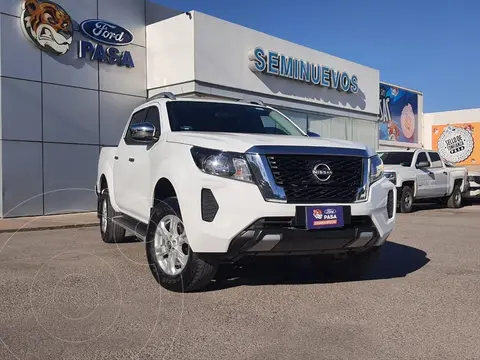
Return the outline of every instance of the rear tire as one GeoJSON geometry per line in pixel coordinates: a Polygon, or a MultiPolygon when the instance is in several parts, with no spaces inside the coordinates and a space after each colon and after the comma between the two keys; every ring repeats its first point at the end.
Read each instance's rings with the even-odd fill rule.
{"type": "Polygon", "coordinates": [[[409,186],[403,186],[401,190],[400,199],[399,198],[400,206],[400,212],[403,213],[409,213],[412,211],[413,207],[413,202],[414,198],[413,191],[409,186]]]}
{"type": "Polygon", "coordinates": [[[105,189],[101,195],[100,206],[101,215],[100,218],[100,228],[102,240],[106,243],[118,243],[124,241],[125,237],[125,229],[114,223],[113,224],[112,218],[121,214],[115,211],[112,206],[110,200],[108,189],[105,189]]]}
{"type": "Polygon", "coordinates": [[[157,282],[165,289],[175,292],[190,292],[204,289],[214,277],[217,269],[216,265],[205,261],[192,251],[188,243],[177,198],[171,197],[157,205],[152,214],[149,228],[146,240],[146,253],[150,269],[157,282]]]}
{"type": "Polygon", "coordinates": [[[462,197],[461,190],[459,185],[455,185],[455,186],[451,194],[448,198],[447,204],[448,208],[461,208],[462,206],[462,197]]]}

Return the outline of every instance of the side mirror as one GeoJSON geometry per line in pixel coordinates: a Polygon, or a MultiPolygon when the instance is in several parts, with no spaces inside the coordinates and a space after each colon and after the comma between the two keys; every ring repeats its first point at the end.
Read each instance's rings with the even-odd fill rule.
{"type": "Polygon", "coordinates": [[[418,162],[416,165],[416,168],[428,168],[430,165],[428,161],[420,161],[422,162],[418,162]]]}
{"type": "Polygon", "coordinates": [[[307,131],[307,135],[310,137],[319,137],[321,136],[317,133],[309,131],[307,131]]]}
{"type": "Polygon", "coordinates": [[[155,133],[156,129],[155,128],[152,124],[148,123],[138,123],[140,124],[135,124],[130,127],[130,131],[131,133],[132,139],[136,141],[149,142],[156,140],[155,137],[155,133]]]}

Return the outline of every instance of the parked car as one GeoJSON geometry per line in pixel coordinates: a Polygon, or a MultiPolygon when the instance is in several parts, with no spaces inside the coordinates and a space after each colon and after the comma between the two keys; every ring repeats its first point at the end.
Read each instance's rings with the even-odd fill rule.
{"type": "Polygon", "coordinates": [[[384,177],[382,162],[375,151],[362,144],[340,140],[329,140],[303,131],[282,113],[260,102],[251,103],[175,97],[172,93],[162,93],[150,99],[132,112],[117,147],[103,147],[100,153],[96,186],[101,235],[105,243],[121,242],[128,231],[145,241],[147,257],[152,274],[162,287],[175,291],[192,291],[204,288],[214,276],[219,264],[236,262],[246,256],[275,255],[285,256],[306,255],[317,265],[323,266],[326,254],[343,264],[342,274],[359,277],[378,259],[383,244],[394,229],[396,192],[393,184],[384,177]]]}
{"type": "Polygon", "coordinates": [[[480,199],[480,171],[470,171],[469,169],[468,174],[468,179],[469,185],[468,189],[465,194],[465,198],[471,200],[476,199],[480,199]]]}
{"type": "Polygon", "coordinates": [[[462,197],[464,193],[468,188],[467,173],[467,169],[462,167],[455,167],[447,166],[442,160],[438,152],[432,150],[418,149],[406,149],[402,150],[389,150],[378,152],[384,164],[385,176],[396,186],[398,193],[398,205],[400,212],[405,213],[411,212],[415,200],[440,200],[446,204],[449,208],[460,208],[462,205],[462,197]]]}

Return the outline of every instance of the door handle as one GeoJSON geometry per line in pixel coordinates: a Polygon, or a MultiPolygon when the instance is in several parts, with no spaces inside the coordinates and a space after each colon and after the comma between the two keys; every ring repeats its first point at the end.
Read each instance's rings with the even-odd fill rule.
{"type": "Polygon", "coordinates": [[[114,159],[117,160],[118,160],[118,156],[114,156],[114,159]]]}
{"type": "Polygon", "coordinates": [[[130,161],[128,162],[134,162],[134,158],[130,157],[128,160],[130,161]]]}
{"type": "Polygon", "coordinates": [[[445,175],[447,175],[449,174],[445,171],[443,171],[444,176],[445,175]]]}

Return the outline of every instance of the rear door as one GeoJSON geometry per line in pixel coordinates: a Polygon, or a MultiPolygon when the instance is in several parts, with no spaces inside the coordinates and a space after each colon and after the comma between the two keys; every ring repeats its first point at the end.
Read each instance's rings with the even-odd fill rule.
{"type": "Polygon", "coordinates": [[[430,196],[442,197],[446,195],[448,190],[448,173],[444,167],[440,157],[438,153],[433,151],[428,153],[431,164],[430,171],[433,175],[434,179],[434,186],[432,190],[432,195],[430,196]]]}

